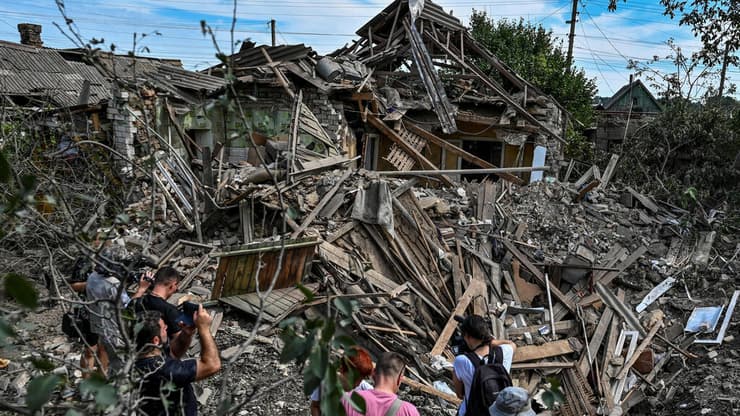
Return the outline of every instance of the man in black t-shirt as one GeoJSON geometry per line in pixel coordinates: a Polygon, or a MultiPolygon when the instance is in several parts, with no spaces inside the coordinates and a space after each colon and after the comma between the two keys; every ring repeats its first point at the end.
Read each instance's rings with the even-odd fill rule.
{"type": "Polygon", "coordinates": [[[150,292],[137,299],[134,300],[134,308],[137,313],[141,313],[145,311],[159,311],[167,327],[167,335],[170,342],[170,348],[173,354],[179,358],[183,356],[190,343],[185,343],[179,337],[181,333],[182,325],[178,320],[180,313],[175,305],[168,302],[167,299],[177,291],[180,278],[179,272],[171,267],[162,267],[155,273],[153,281],[153,286],[150,292]]]}
{"type": "Polygon", "coordinates": [[[157,311],[145,311],[140,317],[136,339],[137,348],[139,353],[135,366],[142,378],[139,389],[140,404],[138,413],[149,416],[169,414],[173,416],[177,415],[192,416],[197,415],[197,403],[191,382],[207,378],[219,371],[221,364],[217,347],[210,331],[212,319],[206,310],[201,305],[193,317],[194,326],[182,329],[180,337],[189,342],[198,329],[202,356],[195,358],[182,360],[174,356],[166,346],[167,340],[167,326],[157,311]]]}

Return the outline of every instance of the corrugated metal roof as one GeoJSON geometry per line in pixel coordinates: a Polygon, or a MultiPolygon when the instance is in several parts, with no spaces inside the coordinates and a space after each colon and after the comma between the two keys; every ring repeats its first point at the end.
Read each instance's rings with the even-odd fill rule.
{"type": "Polygon", "coordinates": [[[244,48],[237,53],[233,55],[234,63],[239,67],[251,67],[264,65],[268,63],[261,49],[264,48],[274,62],[281,61],[293,61],[313,55],[313,49],[302,44],[296,45],[289,45],[269,46],[263,45],[250,48],[244,48]]]}
{"type": "Polygon", "coordinates": [[[91,86],[91,97],[99,101],[109,97],[109,83],[93,68],[84,64],[66,61],[56,50],[47,48],[39,48],[7,42],[0,41],[0,94],[42,97],[47,97],[52,105],[67,106],[77,104],[79,94],[85,81],[89,81],[91,86]]]}
{"type": "Polygon", "coordinates": [[[88,101],[92,104],[111,97],[111,79],[133,80],[135,76],[140,79],[150,79],[154,85],[159,84],[164,90],[172,92],[187,100],[192,100],[192,91],[214,91],[223,86],[225,81],[219,78],[191,71],[172,65],[173,61],[167,61],[145,58],[133,58],[125,56],[100,55],[96,57],[101,68],[87,62],[84,50],[59,50],[47,48],[38,48],[10,42],[0,41],[0,94],[41,97],[47,97],[52,105],[67,106],[76,105],[85,81],[90,82],[90,96],[88,101]]]}

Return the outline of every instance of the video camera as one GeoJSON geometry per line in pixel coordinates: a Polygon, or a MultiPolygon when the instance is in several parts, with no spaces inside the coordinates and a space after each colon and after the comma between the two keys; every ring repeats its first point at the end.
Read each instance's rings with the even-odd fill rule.
{"type": "MultiPolygon", "coordinates": [[[[95,270],[106,275],[111,274],[130,283],[138,283],[149,268],[157,268],[157,263],[149,257],[141,254],[130,255],[124,250],[112,248],[106,248],[99,254],[99,260],[106,266],[96,265],[95,270]]],[[[153,277],[147,280],[153,285],[154,281],[153,277]]]]}

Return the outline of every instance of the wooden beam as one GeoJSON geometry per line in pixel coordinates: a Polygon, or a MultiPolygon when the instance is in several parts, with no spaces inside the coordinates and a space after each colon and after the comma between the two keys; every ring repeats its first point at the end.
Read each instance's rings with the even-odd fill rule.
{"type": "Polygon", "coordinates": [[[615,154],[612,154],[607,166],[601,179],[601,183],[598,189],[605,189],[615,170],[617,163],[619,159],[619,155],[615,154]]]}
{"type": "Polygon", "coordinates": [[[544,362],[524,363],[520,363],[512,364],[511,370],[526,370],[549,369],[561,369],[572,368],[576,366],[575,362],[568,361],[564,362],[544,362]]]}
{"type": "Polygon", "coordinates": [[[590,371],[591,365],[596,358],[603,343],[604,336],[605,336],[614,315],[613,309],[607,307],[602,315],[596,328],[589,341],[588,349],[583,353],[578,362],[578,367],[582,375],[587,377],[590,371]]]}
{"type": "MultiPolygon", "coordinates": [[[[529,258],[516,248],[512,242],[506,239],[501,239],[504,245],[520,262],[523,265],[530,271],[543,287],[546,285],[544,274],[535,266],[530,262],[529,258]]],[[[551,286],[551,292],[559,301],[573,313],[576,314],[576,305],[570,298],[560,291],[557,287],[551,286]]]]}
{"type": "Polygon", "coordinates": [[[537,360],[545,358],[563,355],[572,353],[576,351],[571,344],[571,341],[566,339],[546,343],[541,345],[537,345],[518,347],[515,351],[513,359],[513,363],[517,363],[537,360]]]}
{"type": "Polygon", "coordinates": [[[427,34],[426,37],[434,43],[460,65],[464,68],[477,75],[482,82],[497,93],[507,104],[511,106],[522,116],[528,121],[539,127],[553,137],[563,143],[567,143],[561,136],[551,130],[513,99],[509,94],[502,86],[497,84],[478,68],[466,63],[463,58],[459,57],[455,53],[433,37],[427,34]]]}
{"type": "MultiPolygon", "coordinates": [[[[381,120],[377,118],[374,114],[368,114],[368,122],[376,128],[400,147],[420,164],[423,168],[432,170],[434,171],[439,170],[437,166],[427,159],[403,139],[399,134],[389,127],[381,120]]],[[[439,175],[444,183],[449,186],[453,186],[453,181],[445,175],[439,175]]]]}
{"type": "Polygon", "coordinates": [[[299,235],[305,230],[307,226],[311,224],[318,214],[331,199],[338,190],[343,184],[347,178],[351,175],[352,171],[351,170],[347,170],[333,187],[326,193],[322,199],[308,216],[304,220],[297,230],[296,230],[291,234],[291,238],[295,238],[299,235]]]}
{"type": "Polygon", "coordinates": [[[453,395],[442,392],[432,387],[427,385],[411,379],[407,377],[402,377],[402,383],[407,385],[412,389],[421,391],[428,394],[441,398],[444,400],[457,406],[462,402],[462,400],[453,395]]]}
{"type": "Polygon", "coordinates": [[[291,89],[287,80],[282,72],[276,65],[272,60],[265,48],[261,47],[260,49],[269,64],[270,67],[274,73],[279,83],[284,89],[291,99],[295,99],[295,92],[291,89]]]}
{"type": "MultiPolygon", "coordinates": [[[[541,328],[547,324],[539,324],[518,328],[506,328],[507,335],[511,336],[515,336],[522,335],[527,332],[538,332],[540,328],[541,328]]],[[[576,327],[578,323],[574,320],[568,320],[566,321],[559,321],[555,323],[556,332],[567,331],[576,327]]]]}
{"type": "MultiPolygon", "coordinates": [[[[615,278],[641,257],[642,257],[647,250],[647,246],[641,246],[636,250],[624,261],[619,264],[618,271],[611,271],[606,273],[599,279],[594,281],[604,284],[602,285],[607,285],[615,278]]],[[[597,293],[594,293],[585,297],[578,302],[582,307],[588,306],[598,301],[600,298],[597,293]]]]}
{"type": "MultiPolygon", "coordinates": [[[[448,152],[458,155],[464,160],[482,168],[496,168],[496,166],[468,152],[461,148],[446,141],[410,122],[405,122],[403,126],[410,131],[422,137],[428,141],[444,149],[448,152]]],[[[524,181],[520,178],[508,173],[495,173],[496,176],[519,185],[525,184],[524,181]]]]}
{"type": "Polygon", "coordinates": [[[448,342],[457,326],[457,321],[454,319],[456,315],[463,315],[466,308],[467,308],[474,296],[481,294],[485,289],[483,282],[476,280],[471,280],[470,284],[458,302],[449,319],[437,340],[430,353],[433,357],[441,354],[447,346],[448,342]]]}

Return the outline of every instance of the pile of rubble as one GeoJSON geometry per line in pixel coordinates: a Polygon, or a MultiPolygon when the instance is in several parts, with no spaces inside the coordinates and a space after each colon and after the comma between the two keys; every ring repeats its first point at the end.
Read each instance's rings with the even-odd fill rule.
{"type": "MultiPolygon", "coordinates": [[[[319,261],[304,281],[319,280],[321,296],[355,298],[361,309],[353,318],[356,338],[373,351],[393,350],[405,353],[411,363],[406,383],[413,389],[444,399],[451,409],[458,401],[444,385],[450,386],[451,339],[457,326],[453,316],[473,312],[490,318],[495,337],[514,340],[519,344],[512,369],[515,382],[535,394],[546,390],[552,377],[560,379],[565,401],[560,414],[620,414],[641,403],[653,404],[674,398],[681,387],[671,384],[691,360],[697,360],[697,344],[713,350],[734,338],[726,335],[739,292],[734,292],[737,247],[724,254],[731,239],[721,236],[715,247],[716,231],[698,233],[687,227],[692,213],[651,199],[630,188],[620,190],[586,183],[597,170],[591,170],[575,183],[546,180],[523,188],[504,182],[463,183],[453,188],[425,188],[420,181],[381,180],[371,172],[333,171],[294,182],[281,188],[253,193],[254,202],[284,214],[294,238],[307,233],[315,238],[319,261]]],[[[305,309],[296,300],[295,311],[305,309]]]]}

